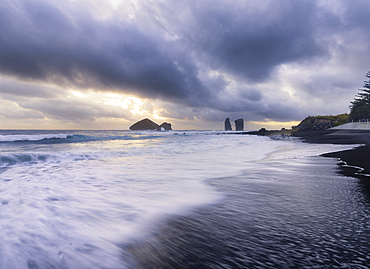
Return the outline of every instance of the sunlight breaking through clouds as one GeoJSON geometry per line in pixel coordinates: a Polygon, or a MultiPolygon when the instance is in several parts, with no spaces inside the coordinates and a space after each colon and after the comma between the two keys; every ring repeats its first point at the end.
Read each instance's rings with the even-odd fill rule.
{"type": "MultiPolygon", "coordinates": [[[[122,94],[114,93],[91,92],[85,93],[80,92],[75,90],[71,90],[72,94],[77,97],[85,100],[103,104],[109,106],[114,106],[121,107],[126,110],[130,111],[133,115],[138,114],[143,114],[148,112],[143,108],[144,101],[142,99],[132,96],[122,94]]],[[[157,118],[159,116],[156,114],[157,118]]],[[[153,115],[154,117],[154,112],[153,115]]]]}
{"type": "MultiPolygon", "coordinates": [[[[20,117],[19,126],[36,117],[40,122],[47,119],[78,128],[104,128],[100,124],[106,120],[114,128],[113,122],[120,121],[119,127],[128,128],[132,122],[147,117],[174,122],[184,127],[220,129],[225,118],[244,118],[246,122],[270,122],[287,123],[300,120],[308,115],[348,113],[348,107],[369,68],[370,57],[368,53],[370,44],[369,23],[370,1],[360,0],[354,4],[344,0],[332,1],[262,1],[186,0],[173,1],[127,0],[75,0],[71,1],[21,0],[4,0],[0,6],[0,27],[4,38],[0,39],[0,101],[14,108],[14,117],[20,117]]],[[[9,126],[11,119],[4,106],[0,111],[3,126],[9,126]]]]}

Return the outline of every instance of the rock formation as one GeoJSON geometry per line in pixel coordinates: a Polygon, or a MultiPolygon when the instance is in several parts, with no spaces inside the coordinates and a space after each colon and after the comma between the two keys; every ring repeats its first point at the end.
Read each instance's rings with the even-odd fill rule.
{"type": "Polygon", "coordinates": [[[266,136],[264,135],[268,134],[268,131],[264,128],[262,128],[257,132],[257,136],[258,135],[266,136]]]}
{"type": "Polygon", "coordinates": [[[243,131],[244,129],[244,122],[242,118],[235,120],[235,127],[236,131],[243,131]]]}
{"type": "Polygon", "coordinates": [[[129,129],[132,130],[155,130],[160,126],[149,119],[145,118],[145,119],[139,121],[132,125],[129,129]]]}
{"type": "Polygon", "coordinates": [[[228,117],[225,121],[225,131],[233,130],[232,129],[230,122],[230,120],[228,117]]]}
{"type": "Polygon", "coordinates": [[[334,121],[334,120],[323,117],[307,117],[296,127],[294,132],[292,132],[292,136],[297,136],[301,137],[313,135],[319,135],[323,134],[330,133],[327,129],[333,127],[334,121]]]}
{"type": "Polygon", "coordinates": [[[128,128],[131,130],[154,130],[161,131],[162,129],[162,128],[167,131],[168,130],[172,130],[171,125],[170,123],[165,122],[160,125],[159,125],[147,118],[144,119],[139,121],[128,128]]]}
{"type": "Polygon", "coordinates": [[[170,130],[172,130],[171,125],[170,123],[165,122],[163,123],[155,130],[160,131],[162,130],[162,128],[167,131],[170,130]]]}

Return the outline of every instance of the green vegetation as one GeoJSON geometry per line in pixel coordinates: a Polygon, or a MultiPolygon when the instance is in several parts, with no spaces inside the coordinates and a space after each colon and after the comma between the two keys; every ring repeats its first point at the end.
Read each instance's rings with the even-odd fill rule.
{"type": "Polygon", "coordinates": [[[354,121],[366,119],[370,119],[370,71],[365,75],[369,80],[365,81],[363,88],[359,89],[359,92],[351,103],[350,108],[350,114],[345,113],[337,115],[325,115],[309,116],[302,120],[298,126],[292,126],[292,131],[295,132],[301,129],[313,129],[321,128],[323,125],[326,129],[327,126],[334,127],[344,124],[348,123],[352,120],[354,121]],[[317,126],[322,125],[321,127],[317,126]]]}
{"type": "MultiPolygon", "coordinates": [[[[358,90],[362,92],[360,92],[355,96],[357,96],[351,103],[350,108],[351,110],[350,115],[350,119],[354,120],[365,119],[369,119],[370,117],[370,80],[364,82],[364,88],[358,90]]],[[[370,78],[370,73],[369,71],[366,75],[367,78],[370,78]]]]}
{"type": "Polygon", "coordinates": [[[333,127],[344,124],[350,122],[350,115],[346,113],[342,114],[334,115],[316,116],[312,116],[311,118],[318,119],[324,119],[331,120],[333,123],[333,127]]]}
{"type": "Polygon", "coordinates": [[[299,130],[300,129],[310,129],[314,127],[319,129],[318,125],[322,125],[320,128],[334,127],[337,126],[350,122],[350,115],[346,113],[342,114],[334,115],[325,115],[309,116],[307,117],[303,120],[301,122],[298,126],[292,126],[292,131],[294,132],[299,130]]]}

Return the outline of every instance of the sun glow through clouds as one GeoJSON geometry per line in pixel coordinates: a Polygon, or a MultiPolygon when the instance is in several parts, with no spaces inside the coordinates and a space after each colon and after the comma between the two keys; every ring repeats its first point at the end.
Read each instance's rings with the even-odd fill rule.
{"type": "Polygon", "coordinates": [[[75,96],[79,98],[83,98],[87,96],[86,95],[81,93],[81,92],[76,91],[74,90],[69,91],[75,96]]]}
{"type": "MultiPolygon", "coordinates": [[[[144,108],[144,102],[142,99],[132,96],[115,93],[100,93],[94,92],[82,93],[75,90],[71,90],[73,97],[84,99],[84,100],[109,106],[117,106],[129,111],[134,115],[139,114],[141,115],[148,112],[144,108]]],[[[159,119],[163,119],[156,113],[158,112],[153,112],[153,117],[159,119]]]]}
{"type": "Polygon", "coordinates": [[[153,111],[153,118],[157,120],[165,120],[165,118],[158,115],[159,111],[153,111]]]}
{"type": "Polygon", "coordinates": [[[170,122],[178,129],[222,129],[225,118],[241,118],[254,129],[287,127],[309,115],[327,115],[348,112],[350,103],[356,95],[369,66],[369,41],[368,26],[369,0],[358,1],[354,4],[344,0],[293,1],[247,1],[203,1],[199,5],[197,1],[107,0],[89,0],[31,1],[1,1],[0,13],[10,15],[2,18],[4,39],[0,39],[1,54],[0,69],[0,127],[5,128],[48,128],[71,129],[128,128],[131,124],[144,118],[170,122]],[[54,41],[57,32],[57,44],[48,41],[54,41]]]}

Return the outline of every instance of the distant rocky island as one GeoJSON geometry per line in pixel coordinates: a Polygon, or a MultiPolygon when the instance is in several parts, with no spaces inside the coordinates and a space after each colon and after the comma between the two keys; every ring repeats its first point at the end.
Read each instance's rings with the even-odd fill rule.
{"type": "MultiPolygon", "coordinates": [[[[300,122],[298,126],[294,126],[290,129],[283,128],[280,130],[266,130],[264,127],[257,131],[245,131],[244,133],[243,119],[239,119],[235,120],[235,131],[243,131],[234,134],[245,134],[265,136],[276,136],[280,135],[284,136],[307,137],[322,135],[327,134],[332,132],[330,128],[350,122],[349,114],[344,114],[325,116],[309,116],[300,122]]],[[[232,131],[232,127],[230,123],[230,119],[228,118],[224,121],[225,131],[232,131]]]]}
{"type": "MultiPolygon", "coordinates": [[[[235,120],[235,131],[240,131],[236,134],[247,134],[267,136],[286,135],[294,136],[299,137],[305,137],[314,135],[321,135],[326,134],[331,132],[329,129],[336,126],[344,124],[350,122],[349,114],[339,114],[341,115],[330,116],[309,116],[300,122],[298,126],[294,126],[290,129],[283,128],[280,130],[267,130],[264,128],[262,128],[258,131],[244,131],[244,121],[242,118],[235,120]]],[[[149,119],[145,118],[135,123],[128,128],[131,130],[153,130],[160,131],[167,130],[172,130],[172,124],[165,122],[160,125],[149,119]]],[[[232,127],[229,118],[227,118],[224,123],[224,131],[232,131],[232,127]]]]}
{"type": "Polygon", "coordinates": [[[144,119],[139,121],[135,123],[128,128],[131,130],[153,130],[160,131],[164,130],[169,131],[167,130],[172,130],[172,127],[170,123],[165,122],[160,125],[147,118],[144,119]]]}
{"type": "MultiPolygon", "coordinates": [[[[235,120],[235,130],[238,131],[243,131],[244,129],[244,121],[241,117],[240,119],[235,120]]],[[[225,127],[225,131],[232,131],[232,127],[230,121],[230,120],[231,119],[227,118],[224,123],[225,127]]]]}

